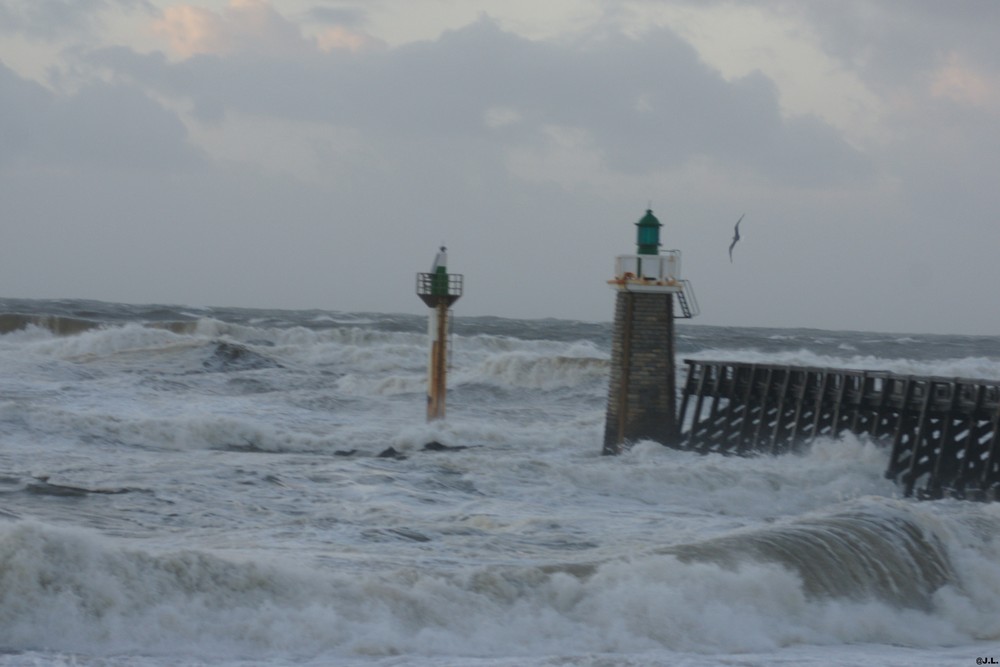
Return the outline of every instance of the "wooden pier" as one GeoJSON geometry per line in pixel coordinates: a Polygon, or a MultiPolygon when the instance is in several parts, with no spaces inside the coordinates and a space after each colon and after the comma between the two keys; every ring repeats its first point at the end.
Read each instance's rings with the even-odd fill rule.
{"type": "Polygon", "coordinates": [[[849,432],[884,444],[891,449],[886,476],[902,485],[905,494],[928,498],[954,497],[988,500],[1000,500],[1000,381],[902,375],[881,371],[851,370],[714,361],[686,360],[687,370],[678,420],[682,427],[678,447],[705,453],[714,452],[727,454],[782,453],[822,436],[835,438],[849,432]]]}

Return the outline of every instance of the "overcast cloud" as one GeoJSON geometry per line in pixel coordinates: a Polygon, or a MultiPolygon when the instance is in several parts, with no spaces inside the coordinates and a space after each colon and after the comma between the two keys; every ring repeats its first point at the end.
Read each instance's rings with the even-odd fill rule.
{"type": "Polygon", "coordinates": [[[451,270],[465,273],[467,288],[457,313],[609,320],[614,295],[607,287],[615,255],[634,252],[634,225],[650,202],[664,225],[664,246],[680,249],[703,311],[703,324],[1000,334],[998,289],[1000,125],[1000,11],[994,2],[610,2],[566,0],[537,9],[515,3],[450,3],[434,0],[327,2],[87,0],[0,0],[0,194],[3,204],[0,284],[6,297],[79,298],[145,303],[423,312],[413,292],[413,273],[427,270],[439,243],[450,246],[451,270]],[[734,222],[746,213],[732,264],[727,252],[734,222]]]}

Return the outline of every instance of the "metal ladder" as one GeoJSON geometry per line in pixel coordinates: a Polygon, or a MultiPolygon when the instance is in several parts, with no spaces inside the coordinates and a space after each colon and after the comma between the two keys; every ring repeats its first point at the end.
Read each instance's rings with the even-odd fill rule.
{"type": "Polygon", "coordinates": [[[689,280],[682,280],[680,282],[682,287],[680,291],[676,292],[678,303],[684,318],[688,319],[692,318],[701,312],[694,294],[693,289],[689,280]]]}

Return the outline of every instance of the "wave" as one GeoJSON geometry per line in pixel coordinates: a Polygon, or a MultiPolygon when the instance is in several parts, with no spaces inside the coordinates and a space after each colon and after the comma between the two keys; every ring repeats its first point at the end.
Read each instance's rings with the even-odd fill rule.
{"type": "Polygon", "coordinates": [[[426,347],[426,335],[409,332],[384,331],[356,326],[342,326],[320,329],[313,329],[300,326],[288,327],[265,327],[231,323],[210,319],[203,319],[198,322],[198,333],[215,337],[228,336],[242,342],[263,341],[278,347],[308,347],[333,344],[359,346],[375,346],[388,344],[426,347]]]}
{"type": "Polygon", "coordinates": [[[28,342],[25,346],[27,351],[44,356],[73,360],[84,360],[90,358],[109,356],[126,352],[149,351],[191,346],[199,343],[190,337],[177,334],[166,329],[152,328],[137,324],[128,324],[120,327],[90,329],[70,337],[46,338],[28,342]]]}
{"type": "MultiPolygon", "coordinates": [[[[57,336],[72,336],[95,329],[110,327],[109,323],[95,319],[57,315],[9,313],[0,313],[0,335],[8,334],[33,328],[41,329],[57,336]]],[[[197,320],[178,320],[176,321],[164,321],[142,322],[143,326],[168,330],[177,333],[191,333],[197,328],[197,320]]]]}
{"type": "Polygon", "coordinates": [[[215,360],[211,363],[223,370],[241,365],[232,363],[240,356],[245,363],[249,357],[261,358],[272,355],[311,365],[358,363],[371,369],[396,367],[401,363],[409,365],[425,356],[424,341],[414,334],[378,332],[348,327],[315,332],[305,329],[267,329],[227,323],[211,319],[179,323],[130,323],[115,325],[92,323],[67,336],[57,336],[49,329],[35,329],[45,335],[31,335],[6,340],[8,349],[17,346],[29,353],[70,360],[84,360],[133,352],[172,351],[208,345],[215,360]],[[267,356],[257,350],[268,350],[267,356]]]}
{"type": "Polygon", "coordinates": [[[0,525],[0,651],[45,650],[211,656],[388,656],[401,654],[501,656],[663,651],[723,652],[764,651],[787,645],[871,642],[912,646],[936,646],[1000,636],[1000,575],[993,540],[981,535],[965,546],[972,533],[945,536],[930,529],[926,519],[901,506],[885,505],[714,540],[592,565],[514,566],[485,565],[461,569],[325,570],[232,560],[201,551],[150,553],[87,533],[20,521],[0,525]]]}
{"type": "Polygon", "coordinates": [[[574,387],[602,382],[608,377],[608,359],[583,356],[568,356],[564,355],[544,356],[527,352],[516,351],[502,354],[494,354],[467,367],[458,369],[455,381],[468,384],[477,383],[492,384],[501,386],[549,390],[574,387]]]}
{"type": "Polygon", "coordinates": [[[689,562],[716,562],[735,569],[740,563],[775,563],[799,575],[805,593],[813,597],[828,598],[877,599],[901,606],[932,610],[934,593],[945,585],[957,581],[957,576],[940,539],[920,526],[903,505],[867,502],[832,516],[815,517],[663,550],[689,562]]]}
{"type": "MultiPolygon", "coordinates": [[[[221,345],[247,350],[267,350],[276,355],[290,358],[305,364],[326,365],[349,364],[373,371],[424,367],[428,353],[426,336],[422,334],[374,331],[350,327],[316,331],[298,328],[275,330],[228,324],[214,320],[201,320],[176,330],[170,327],[133,323],[116,326],[101,326],[82,330],[78,335],[56,338],[46,337],[26,342],[29,350],[43,355],[66,358],[110,355],[115,353],[176,346],[221,345]]],[[[452,341],[453,364],[472,367],[466,371],[470,376],[494,377],[518,382],[514,376],[521,372],[525,372],[529,384],[542,385],[538,374],[574,366],[580,369],[606,370],[607,358],[590,346],[577,347],[533,341],[507,341],[503,346],[483,345],[479,337],[452,341]]]]}
{"type": "Polygon", "coordinates": [[[45,330],[55,335],[72,335],[95,328],[100,327],[101,323],[97,321],[79,318],[61,316],[9,313],[1,313],[0,318],[0,334],[6,334],[34,327],[45,330]]]}
{"type": "Polygon", "coordinates": [[[294,430],[256,421],[251,418],[206,415],[174,419],[163,418],[159,419],[97,419],[93,421],[94,433],[104,441],[157,449],[212,449],[232,451],[285,452],[317,452],[332,453],[342,444],[339,438],[314,434],[301,430],[294,430]]]}
{"type": "MultiPolygon", "coordinates": [[[[426,333],[387,331],[356,326],[338,326],[316,329],[301,326],[275,327],[229,322],[209,317],[194,320],[112,323],[48,315],[9,315],[20,325],[50,334],[7,340],[8,345],[19,345],[31,353],[70,360],[83,360],[122,353],[196,347],[200,345],[228,345],[246,351],[245,356],[259,355],[267,347],[266,355],[277,364],[285,361],[304,366],[350,366],[353,372],[376,373],[404,370],[423,374],[428,354],[426,333]]],[[[474,335],[453,337],[450,348],[457,381],[545,389],[569,387],[604,377],[607,371],[607,354],[587,340],[570,343],[545,340],[526,340],[507,336],[474,335]]],[[[226,356],[217,349],[214,356],[226,356]]],[[[385,389],[376,389],[375,393],[385,393],[385,389]]]]}

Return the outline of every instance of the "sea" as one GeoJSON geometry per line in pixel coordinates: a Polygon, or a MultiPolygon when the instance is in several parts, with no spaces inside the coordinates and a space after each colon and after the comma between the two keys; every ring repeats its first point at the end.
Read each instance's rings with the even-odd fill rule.
{"type": "MultiPolygon", "coordinates": [[[[732,666],[968,666],[1000,662],[1000,503],[909,499],[883,474],[888,458],[884,447],[856,436],[820,439],[792,455],[745,457],[695,454],[640,440],[618,457],[601,455],[609,369],[611,322],[507,319],[453,315],[446,419],[426,423],[427,321],[425,315],[120,304],[91,301],[0,299],[0,665],[135,666],[563,667],[732,666]]],[[[1000,379],[1000,337],[679,325],[677,357],[870,369],[924,375],[1000,379]]]]}

